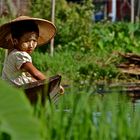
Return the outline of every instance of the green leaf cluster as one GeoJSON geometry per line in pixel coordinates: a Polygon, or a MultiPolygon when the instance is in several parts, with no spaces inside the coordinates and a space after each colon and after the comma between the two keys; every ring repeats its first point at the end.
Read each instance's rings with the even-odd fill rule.
{"type": "Polygon", "coordinates": [[[41,130],[41,126],[40,125],[39,120],[36,119],[34,115],[33,117],[33,109],[24,94],[23,91],[16,89],[6,84],[4,81],[0,80],[0,85],[1,89],[0,94],[0,140],[32,140],[30,139],[38,140],[42,140],[41,130]]]}

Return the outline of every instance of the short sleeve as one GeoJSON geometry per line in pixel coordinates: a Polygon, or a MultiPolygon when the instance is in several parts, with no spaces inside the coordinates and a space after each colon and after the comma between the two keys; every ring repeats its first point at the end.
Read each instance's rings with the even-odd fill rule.
{"type": "Polygon", "coordinates": [[[32,59],[30,55],[28,53],[24,52],[20,52],[16,53],[15,57],[16,61],[16,65],[17,69],[20,69],[22,65],[23,64],[27,62],[31,62],[32,64],[32,59]]]}

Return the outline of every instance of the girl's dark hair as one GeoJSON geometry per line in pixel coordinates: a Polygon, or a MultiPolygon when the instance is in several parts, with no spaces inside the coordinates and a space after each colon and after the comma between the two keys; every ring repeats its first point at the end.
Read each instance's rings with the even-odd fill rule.
{"type": "Polygon", "coordinates": [[[30,32],[36,32],[39,37],[39,30],[38,26],[35,22],[31,20],[26,20],[28,21],[19,21],[11,24],[11,29],[12,37],[18,39],[25,33],[30,32]]]}

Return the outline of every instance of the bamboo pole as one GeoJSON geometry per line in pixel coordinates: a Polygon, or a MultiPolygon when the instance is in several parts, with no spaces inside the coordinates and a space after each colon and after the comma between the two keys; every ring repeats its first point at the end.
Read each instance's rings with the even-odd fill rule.
{"type": "Polygon", "coordinates": [[[140,16],[139,18],[140,14],[140,1],[139,0],[136,2],[138,2],[137,15],[137,21],[139,21],[140,16]]]}
{"type": "MultiPolygon", "coordinates": [[[[51,0],[51,20],[54,24],[55,20],[55,0],[51,0]]],[[[53,56],[54,50],[54,38],[52,38],[51,41],[50,46],[50,50],[51,56],[53,56]]]]}
{"type": "MultiPolygon", "coordinates": [[[[134,0],[131,0],[131,23],[133,24],[134,22],[134,0]]],[[[131,38],[135,37],[134,36],[134,32],[131,33],[131,38]]],[[[134,26],[135,25],[133,25],[133,26],[134,26]]]]}
{"type": "Polygon", "coordinates": [[[112,22],[115,22],[116,20],[116,0],[112,0],[112,22]]]}
{"type": "Polygon", "coordinates": [[[134,0],[131,0],[131,23],[134,23],[134,0]]]}

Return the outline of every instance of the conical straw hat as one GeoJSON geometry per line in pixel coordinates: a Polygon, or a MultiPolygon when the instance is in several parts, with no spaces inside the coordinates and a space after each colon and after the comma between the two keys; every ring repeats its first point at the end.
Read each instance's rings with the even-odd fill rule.
{"type": "Polygon", "coordinates": [[[0,47],[2,48],[9,49],[11,48],[8,48],[8,43],[7,39],[10,35],[11,37],[11,24],[13,24],[20,21],[20,22],[23,21],[33,21],[38,25],[39,31],[38,46],[40,46],[46,44],[54,37],[56,33],[56,29],[55,25],[51,22],[47,20],[38,18],[34,18],[26,16],[21,16],[15,19],[10,22],[3,24],[0,28],[0,47]]]}

